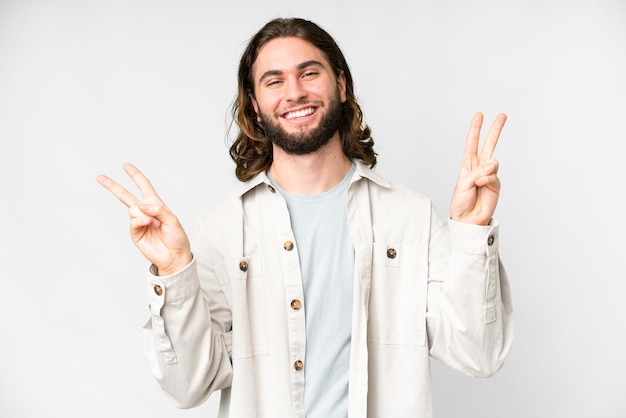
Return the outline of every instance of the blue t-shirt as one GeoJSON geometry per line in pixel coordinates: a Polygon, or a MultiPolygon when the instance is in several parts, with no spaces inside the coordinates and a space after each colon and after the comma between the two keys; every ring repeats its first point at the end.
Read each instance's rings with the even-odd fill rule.
{"type": "Polygon", "coordinates": [[[283,191],[270,176],[272,183],[286,200],[299,254],[304,293],[304,304],[306,323],[305,388],[305,410],[307,418],[346,418],[348,414],[348,391],[354,274],[354,249],[349,233],[347,219],[347,192],[355,169],[355,165],[338,185],[323,194],[313,195],[296,195],[283,191]]]}

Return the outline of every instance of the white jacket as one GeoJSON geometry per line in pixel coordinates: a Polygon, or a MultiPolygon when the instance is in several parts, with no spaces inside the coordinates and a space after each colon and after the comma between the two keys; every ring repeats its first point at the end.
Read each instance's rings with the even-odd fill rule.
{"type": "MultiPolygon", "coordinates": [[[[424,418],[433,416],[429,355],[466,374],[487,378],[501,368],[513,341],[512,310],[508,280],[498,257],[498,225],[474,226],[440,218],[429,199],[402,186],[390,183],[358,162],[348,194],[347,209],[349,228],[355,251],[355,270],[349,388],[349,418],[412,417],[424,418]]],[[[150,296],[151,318],[145,326],[146,356],[156,379],[176,405],[184,408],[199,405],[214,391],[222,390],[219,417],[304,418],[305,305],[297,250],[285,201],[262,173],[245,184],[241,192],[201,217],[191,236],[194,261],[181,272],[164,278],[150,274],[150,296]]]]}

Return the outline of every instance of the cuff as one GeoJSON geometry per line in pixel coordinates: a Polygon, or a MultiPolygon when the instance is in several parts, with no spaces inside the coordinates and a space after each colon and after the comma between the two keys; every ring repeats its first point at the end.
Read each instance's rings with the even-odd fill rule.
{"type": "Polygon", "coordinates": [[[148,271],[149,298],[152,306],[162,306],[166,303],[178,301],[186,299],[191,296],[196,294],[199,287],[199,281],[196,268],[196,261],[194,256],[191,262],[185,267],[176,273],[166,276],[157,276],[157,267],[152,264],[148,271]]]}
{"type": "Polygon", "coordinates": [[[448,219],[448,223],[450,236],[450,242],[452,250],[474,255],[485,255],[490,256],[497,253],[499,248],[499,224],[493,218],[487,226],[468,224],[448,219]]]}

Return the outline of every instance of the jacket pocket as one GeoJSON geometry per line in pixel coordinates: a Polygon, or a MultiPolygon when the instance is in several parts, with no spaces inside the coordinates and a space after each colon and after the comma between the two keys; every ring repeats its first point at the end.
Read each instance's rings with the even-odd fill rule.
{"type": "Polygon", "coordinates": [[[373,243],[372,276],[369,304],[368,341],[372,343],[395,345],[403,345],[422,346],[426,344],[426,321],[425,317],[427,298],[427,257],[421,256],[418,245],[405,244],[373,243]]]}
{"type": "Polygon", "coordinates": [[[254,256],[232,259],[228,264],[228,277],[230,277],[230,301],[232,312],[232,349],[231,354],[233,359],[248,358],[268,354],[267,323],[265,290],[261,267],[257,263],[259,258],[254,256]]]}

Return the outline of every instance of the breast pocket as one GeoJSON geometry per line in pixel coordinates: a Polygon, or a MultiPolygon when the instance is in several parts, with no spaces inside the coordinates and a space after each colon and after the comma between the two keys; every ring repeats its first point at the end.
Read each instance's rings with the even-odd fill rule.
{"type": "Polygon", "coordinates": [[[421,254],[419,245],[384,243],[373,243],[373,258],[372,275],[369,307],[368,338],[369,342],[393,345],[417,345],[421,346],[426,344],[426,327],[425,318],[427,295],[427,259],[426,254],[421,254]]]}
{"type": "Polygon", "coordinates": [[[232,350],[231,354],[233,359],[248,358],[268,354],[267,319],[265,289],[261,266],[258,264],[259,260],[257,256],[251,256],[238,259],[232,259],[223,265],[230,279],[228,283],[232,313],[232,350]]]}

